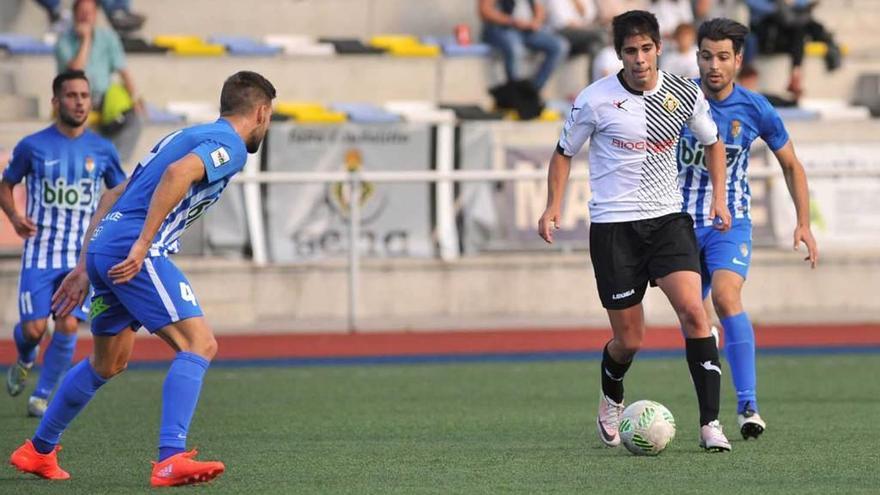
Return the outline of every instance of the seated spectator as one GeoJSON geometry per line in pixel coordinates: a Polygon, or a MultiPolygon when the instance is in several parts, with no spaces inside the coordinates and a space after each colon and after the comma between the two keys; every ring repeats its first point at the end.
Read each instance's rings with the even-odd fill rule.
{"type": "Polygon", "coordinates": [[[715,18],[722,17],[734,20],[748,26],[749,20],[748,9],[743,0],[693,0],[693,11],[695,19],[694,25],[698,25],[707,20],[715,18]]]}
{"type": "Polygon", "coordinates": [[[554,70],[567,56],[569,48],[568,42],[554,33],[545,26],[545,8],[539,0],[479,0],[479,14],[483,22],[482,40],[501,52],[508,82],[521,80],[520,65],[526,48],[543,53],[544,58],[536,73],[529,79],[538,91],[544,86],[554,70]]]}
{"type": "Polygon", "coordinates": [[[660,64],[662,69],[668,72],[690,78],[695,78],[699,77],[699,69],[697,61],[696,31],[693,25],[689,24],[681,24],[674,30],[672,46],[666,46],[660,59],[660,64]]]}
{"type": "Polygon", "coordinates": [[[609,45],[601,49],[597,54],[592,64],[592,81],[594,81],[619,72],[624,67],[613,46],[609,45]]]}
{"type": "MultiPolygon", "coordinates": [[[[117,31],[121,33],[125,33],[139,29],[146,20],[145,16],[131,11],[131,0],[101,0],[100,4],[111,25],[117,31]]],[[[51,25],[50,30],[57,33],[65,32],[71,23],[70,16],[63,12],[61,5],[61,0],[36,0],[46,11],[51,25]]]]}
{"type": "Polygon", "coordinates": [[[656,16],[659,26],[661,36],[664,42],[671,40],[674,32],[677,27],[682,24],[694,24],[694,19],[693,12],[690,0],[651,0],[648,10],[656,16]]]}
{"type": "MultiPolygon", "coordinates": [[[[618,0],[547,0],[547,11],[548,23],[557,33],[568,41],[570,46],[569,56],[588,55],[591,67],[601,49],[609,43],[607,31],[613,17],[625,11],[618,0]]],[[[593,73],[591,68],[589,75],[593,73]]]]}
{"type": "Polygon", "coordinates": [[[58,73],[67,70],[81,70],[85,72],[91,84],[93,108],[103,114],[99,131],[115,144],[122,160],[127,161],[131,156],[142,126],[139,115],[143,113],[143,103],[136,90],[132,76],[126,66],[125,56],[120,39],[114,31],[96,25],[97,9],[96,0],[75,0],[73,6],[73,27],[59,36],[55,49],[58,73]],[[123,86],[112,84],[113,74],[119,74],[123,86]]]}
{"type": "MultiPolygon", "coordinates": [[[[804,56],[804,47],[808,39],[825,43],[828,49],[825,58],[826,67],[828,71],[836,70],[841,64],[841,52],[833,37],[822,24],[815,20],[812,11],[817,2],[809,0],[745,0],[750,10],[750,22],[758,53],[765,54],[787,53],[791,59],[791,69],[788,90],[798,99],[803,90],[802,73],[801,68],[804,56]]],[[[746,57],[748,62],[753,59],[754,53],[746,57]]]]}
{"type": "Polygon", "coordinates": [[[797,101],[793,99],[771,94],[761,92],[759,85],[759,72],[752,66],[743,66],[738,76],[738,82],[745,88],[761,94],[766,97],[772,106],[780,108],[793,107],[797,106],[797,101]]]}

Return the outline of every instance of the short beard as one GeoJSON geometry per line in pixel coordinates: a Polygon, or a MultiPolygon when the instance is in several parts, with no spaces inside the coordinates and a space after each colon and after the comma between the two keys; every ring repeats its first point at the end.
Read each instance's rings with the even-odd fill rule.
{"type": "Polygon", "coordinates": [[[71,127],[76,128],[80,127],[86,122],[88,118],[88,114],[82,119],[78,121],[70,115],[62,111],[59,111],[59,120],[64,124],[71,127]]]}

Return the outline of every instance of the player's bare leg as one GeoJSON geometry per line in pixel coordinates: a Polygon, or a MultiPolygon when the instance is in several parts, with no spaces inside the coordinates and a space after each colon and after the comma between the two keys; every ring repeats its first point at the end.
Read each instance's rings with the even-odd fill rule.
{"type": "Polygon", "coordinates": [[[744,311],[741,297],[744,279],[741,275],[729,270],[720,269],[715,271],[712,278],[712,297],[715,309],[725,329],[725,349],[737,396],[737,418],[741,434],[744,439],[759,437],[766,428],[766,424],[758,412],[756,389],[755,342],[754,331],[748,316],[744,311]]]}
{"type": "Polygon", "coordinates": [[[607,310],[613,334],[612,340],[607,343],[603,352],[602,369],[602,390],[597,418],[597,428],[600,439],[606,446],[615,447],[621,443],[618,430],[620,420],[624,407],[624,397],[623,378],[635,355],[640,350],[645,331],[643,306],[638,304],[622,310],[607,310]]]}
{"type": "Polygon", "coordinates": [[[723,433],[718,420],[720,397],[721,370],[717,347],[709,329],[707,316],[702,304],[700,274],[689,271],[676,271],[657,280],[658,285],[666,295],[677,315],[686,338],[686,357],[696,390],[700,411],[701,438],[700,446],[710,451],[730,451],[730,445],[723,433]]]}
{"type": "Polygon", "coordinates": [[[195,460],[196,451],[185,451],[188,429],[196,408],[204,374],[217,351],[217,343],[212,331],[203,317],[192,317],[163,327],[157,334],[176,351],[177,355],[170,368],[163,387],[162,417],[159,438],[159,461],[154,463],[151,478],[151,486],[176,486],[208,481],[222,474],[225,469],[224,463],[213,461],[205,462],[195,460]]]}

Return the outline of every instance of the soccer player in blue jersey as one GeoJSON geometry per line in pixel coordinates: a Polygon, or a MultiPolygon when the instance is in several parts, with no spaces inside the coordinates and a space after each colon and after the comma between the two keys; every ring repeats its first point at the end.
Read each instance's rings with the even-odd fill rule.
{"type": "MultiPolygon", "coordinates": [[[[98,203],[103,184],[110,188],[126,180],[116,150],[110,142],[86,128],[86,122],[91,103],[89,82],[82,71],[67,71],[54,78],[52,105],[56,116],[54,124],[41,131],[26,137],[16,146],[0,183],[0,206],[9,218],[16,232],[25,240],[19,288],[20,322],[15,326],[13,334],[19,358],[7,371],[6,389],[11,396],[17,396],[24,390],[27,376],[37,357],[39,344],[47,330],[52,294],[67,274],[76,266],[86,229],[98,203]],[[12,193],[13,186],[24,179],[27,185],[27,205],[24,213],[17,210],[12,193]]],[[[45,353],[43,366],[37,386],[27,404],[28,415],[39,417],[45,413],[50,395],[61,376],[69,367],[76,343],[76,332],[80,321],[87,320],[88,305],[77,307],[67,316],[55,314],[54,333],[45,353]]]]}
{"type": "Polygon", "coordinates": [[[705,153],[693,134],[685,129],[678,148],[679,182],[683,192],[683,209],[693,217],[702,261],[704,300],[711,293],[714,306],[724,329],[724,348],[730,367],[737,398],[738,425],[744,438],[758,438],[767,427],[759,414],[756,392],[755,339],[752,324],[742,305],[741,294],[751,260],[751,242],[750,191],[748,179],[749,152],[753,141],[760,137],[773,152],[782,168],[788,189],[796,209],[797,223],[793,236],[794,249],[803,243],[808,251],[806,259],[814,269],[818,260],[818,249],[810,227],[809,194],[806,176],[781,118],[765,97],[734,84],[734,78],[742,63],[742,48],[749,29],[735,21],[721,18],[704,22],[698,30],[698,63],[701,77],[699,83],[709,103],[727,153],[727,199],[733,222],[729,232],[721,232],[713,228],[709,213],[712,187],[705,164],[705,153]]]}
{"type": "Polygon", "coordinates": [[[91,282],[94,289],[90,314],[95,354],[71,368],[33,436],[12,454],[10,461],[17,469],[49,479],[67,479],[71,476],[58,466],[57,453],[61,434],[102,385],[125,369],[134,345],[135,331],[142,326],[163,339],[177,353],[163,385],[161,421],[158,444],[158,462],[153,463],[151,486],[173,486],[209,481],[226,470],[223,463],[195,461],[196,450],[185,451],[187,435],[206,370],[218,347],[188,280],[167,256],[178,249],[179,238],[185,228],[202,215],[219,197],[233,175],[243,168],[248,153],[256,153],[268,130],[275,87],[258,73],[243,71],[230,76],[223,85],[220,98],[220,117],[216,122],[179,130],[163,138],[137,167],[128,180],[102,196],[78,264],[53,297],[54,306],[61,315],[81,303],[91,282]]]}

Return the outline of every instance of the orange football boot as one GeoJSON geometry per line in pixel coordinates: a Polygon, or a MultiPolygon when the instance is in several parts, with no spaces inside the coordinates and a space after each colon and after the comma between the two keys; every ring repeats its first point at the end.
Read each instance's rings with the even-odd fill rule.
{"type": "Polygon", "coordinates": [[[150,486],[157,487],[186,485],[210,481],[224,472],[225,468],[224,463],[217,461],[198,461],[193,459],[197,453],[196,449],[174,455],[160,462],[153,462],[153,467],[150,486]]]}
{"type": "Polygon", "coordinates": [[[57,452],[61,450],[61,446],[56,446],[54,450],[47,454],[42,454],[36,451],[30,438],[25,443],[12,453],[10,460],[10,464],[20,471],[25,473],[29,473],[46,479],[55,480],[66,480],[70,478],[69,473],[61,469],[58,464],[57,452]]]}

